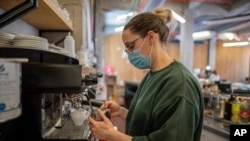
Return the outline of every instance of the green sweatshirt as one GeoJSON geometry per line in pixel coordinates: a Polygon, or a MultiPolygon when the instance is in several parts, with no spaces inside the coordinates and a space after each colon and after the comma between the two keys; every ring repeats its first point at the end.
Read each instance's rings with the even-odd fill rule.
{"type": "Polygon", "coordinates": [[[203,125],[203,98],[199,83],[192,73],[187,69],[178,61],[175,61],[165,68],[156,72],[149,72],[142,81],[139,86],[135,94],[130,106],[126,121],[126,134],[133,136],[132,141],[200,141],[201,134],[203,125]]]}

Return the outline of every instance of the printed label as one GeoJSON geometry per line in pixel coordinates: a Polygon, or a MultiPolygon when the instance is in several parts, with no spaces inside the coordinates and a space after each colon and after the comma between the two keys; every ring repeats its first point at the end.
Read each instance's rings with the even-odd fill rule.
{"type": "Polygon", "coordinates": [[[20,79],[21,71],[20,66],[22,66],[18,63],[10,62],[1,62],[0,60],[0,122],[4,122],[4,121],[18,117],[21,113],[20,93],[20,79]]]}
{"type": "Polygon", "coordinates": [[[240,117],[244,118],[248,118],[249,116],[247,111],[241,111],[240,113],[240,117]]]}

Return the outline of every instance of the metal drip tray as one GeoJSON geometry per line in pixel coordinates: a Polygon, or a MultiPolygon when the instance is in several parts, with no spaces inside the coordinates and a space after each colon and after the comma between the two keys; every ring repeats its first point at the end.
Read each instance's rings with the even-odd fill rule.
{"type": "MultiPolygon", "coordinates": [[[[85,119],[83,123],[83,125],[77,126],[75,126],[72,120],[70,115],[66,112],[68,114],[59,114],[62,116],[57,117],[56,115],[58,114],[54,113],[53,113],[46,115],[44,119],[47,119],[47,117],[51,120],[42,120],[41,130],[42,130],[41,136],[43,140],[74,140],[89,141],[90,133],[88,121],[88,119],[85,119]],[[56,118],[51,118],[51,117],[55,117],[56,118]]],[[[91,99],[91,106],[92,104],[94,110],[98,108],[102,103],[102,101],[94,100],[92,101],[91,99]]],[[[89,102],[84,100],[84,101],[81,102],[83,103],[82,108],[90,112],[92,108],[90,107],[89,102]]],[[[52,95],[51,94],[47,94],[45,99],[49,100],[48,99],[48,97],[52,97],[52,95]]],[[[54,105],[59,105],[55,103],[54,103],[50,106],[53,107],[57,107],[54,105]]],[[[56,96],[57,95],[54,95],[53,99],[57,99],[56,96]]],[[[51,111],[55,111],[54,109],[51,111]]],[[[45,113],[47,113],[46,110],[45,113]]]]}
{"type": "Polygon", "coordinates": [[[65,119],[63,126],[60,128],[56,128],[54,127],[46,131],[42,138],[46,140],[57,139],[61,140],[62,139],[78,140],[85,141],[85,140],[88,141],[88,137],[90,133],[89,130],[88,122],[89,121],[85,120],[83,125],[79,126],[74,126],[72,121],[71,119],[67,119],[66,121],[65,119]]]}

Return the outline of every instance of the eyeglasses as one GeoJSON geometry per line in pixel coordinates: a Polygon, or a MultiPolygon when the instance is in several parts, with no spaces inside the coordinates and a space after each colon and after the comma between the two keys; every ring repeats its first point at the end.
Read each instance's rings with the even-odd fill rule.
{"type": "Polygon", "coordinates": [[[134,41],[126,43],[125,45],[126,47],[125,48],[125,52],[129,54],[132,54],[134,49],[134,46],[137,40],[141,38],[142,37],[139,37],[134,40],[134,41]]]}

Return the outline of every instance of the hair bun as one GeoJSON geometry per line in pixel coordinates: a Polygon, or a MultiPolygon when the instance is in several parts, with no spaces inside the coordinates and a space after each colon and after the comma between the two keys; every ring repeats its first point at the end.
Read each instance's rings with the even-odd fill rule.
{"type": "Polygon", "coordinates": [[[172,11],[170,9],[166,8],[156,8],[151,12],[153,13],[161,18],[166,24],[170,22],[172,19],[172,11]]]}

